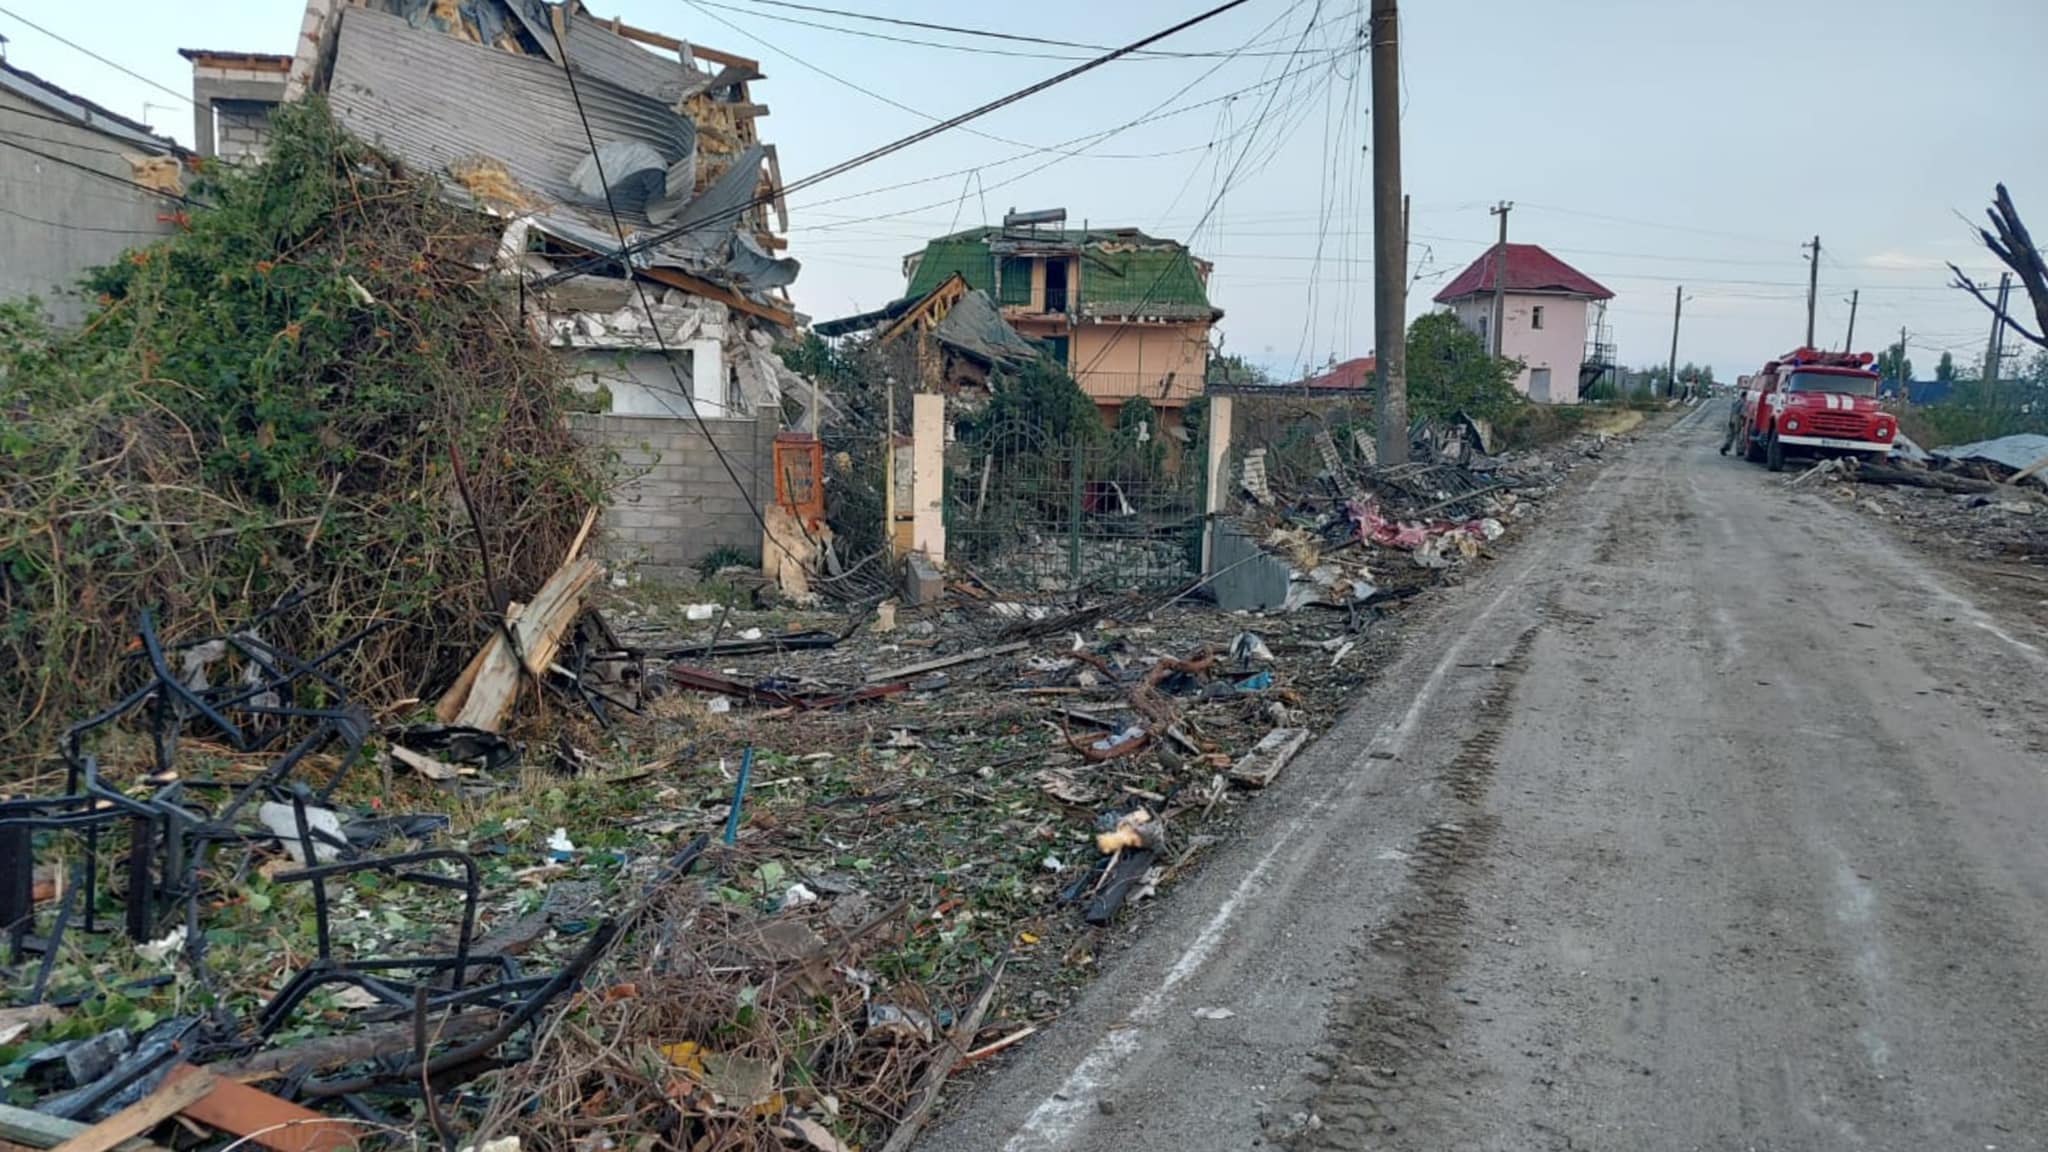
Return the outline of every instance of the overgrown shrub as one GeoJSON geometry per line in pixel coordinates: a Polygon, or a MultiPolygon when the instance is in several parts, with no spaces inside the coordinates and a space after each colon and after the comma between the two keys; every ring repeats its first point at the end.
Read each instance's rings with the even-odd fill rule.
{"type": "Polygon", "coordinates": [[[296,589],[310,593],[302,607],[266,622],[266,639],[308,656],[371,622],[392,622],[339,670],[360,701],[376,709],[425,692],[459,668],[486,634],[491,614],[478,554],[484,547],[510,597],[529,595],[560,561],[584,511],[603,496],[602,472],[571,439],[564,420],[566,387],[556,361],[519,321],[515,297],[484,270],[499,234],[492,220],[447,203],[438,183],[345,136],[317,101],[279,109],[267,163],[252,169],[211,168],[193,192],[204,203],[183,233],[133,253],[87,280],[98,307],[78,333],[53,334],[26,304],[0,307],[0,765],[47,754],[52,734],[113,695],[138,611],[154,608],[169,639],[230,627],[296,589]],[[476,539],[451,482],[451,454],[461,454],[487,539],[476,539]]]}

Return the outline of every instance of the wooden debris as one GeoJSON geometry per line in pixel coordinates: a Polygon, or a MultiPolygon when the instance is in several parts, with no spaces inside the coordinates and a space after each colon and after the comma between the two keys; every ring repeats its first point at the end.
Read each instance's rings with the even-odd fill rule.
{"type": "MultiPolygon", "coordinates": [[[[300,1072],[315,1072],[412,1050],[415,1042],[413,1022],[409,1021],[371,1027],[356,1032],[326,1036],[255,1054],[230,1062],[211,1064],[206,1069],[223,1079],[247,1082],[300,1072]]],[[[499,1013],[473,1009],[429,1023],[429,1033],[439,1040],[451,1040],[481,1034],[498,1025],[502,1018],[499,1013]]]]}
{"type": "Polygon", "coordinates": [[[962,1058],[964,1046],[980,1029],[1009,958],[1006,952],[999,960],[973,1005],[948,1037],[948,1043],[935,1054],[920,1083],[916,1102],[900,1121],[888,1140],[882,1147],[881,1152],[905,1152],[926,1123],[938,1101],[943,1084],[962,1058]]]}
{"type": "MultiPolygon", "coordinates": [[[[496,732],[501,729],[517,697],[524,675],[538,678],[547,670],[567,633],[581,612],[583,594],[601,571],[597,561],[572,559],[556,570],[532,600],[512,614],[506,629],[493,634],[477,661],[466,691],[448,722],[496,732]]],[[[437,715],[450,711],[450,700],[463,686],[461,679],[437,708],[437,715]]]]}
{"type": "Polygon", "coordinates": [[[475,768],[460,768],[456,766],[397,744],[392,744],[388,750],[391,759],[410,768],[425,778],[438,782],[452,781],[464,775],[476,775],[475,768]]]}
{"type": "MultiPolygon", "coordinates": [[[[355,1122],[323,1115],[233,1080],[214,1078],[209,1092],[179,1111],[186,1117],[278,1152],[338,1152],[358,1148],[355,1122]]],[[[175,1065],[164,1084],[210,1075],[190,1065],[175,1065]]]]}
{"type": "Polygon", "coordinates": [[[1019,652],[1030,646],[1027,642],[1020,641],[989,647],[978,648],[958,654],[900,667],[869,676],[867,682],[872,684],[904,679],[947,668],[1019,652]]]}
{"type": "Polygon", "coordinates": [[[167,1077],[156,1089],[132,1105],[57,1144],[57,1152],[110,1152],[125,1141],[143,1134],[201,1100],[214,1090],[218,1082],[211,1074],[195,1069],[191,1075],[167,1077]]]}
{"type": "MultiPolygon", "coordinates": [[[[12,1145],[38,1149],[50,1149],[87,1131],[87,1125],[74,1121],[0,1103],[0,1137],[12,1145]]],[[[137,1137],[115,1145],[116,1152],[163,1152],[160,1146],[137,1137]]]]}
{"type": "Polygon", "coordinates": [[[1230,774],[1235,781],[1255,787],[1263,787],[1271,783],[1285,766],[1310,739],[1311,733],[1305,728],[1284,727],[1273,729],[1234,765],[1230,774]]]}

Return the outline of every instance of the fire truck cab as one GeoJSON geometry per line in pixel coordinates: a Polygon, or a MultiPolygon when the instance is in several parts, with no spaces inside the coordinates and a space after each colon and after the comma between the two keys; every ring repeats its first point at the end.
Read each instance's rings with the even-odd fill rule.
{"type": "Polygon", "coordinates": [[[1877,396],[1881,375],[1870,367],[1874,358],[1870,353],[1834,353],[1803,347],[1765,365],[1760,373],[1745,379],[1736,440],[1749,461],[1766,463],[1771,471],[1782,471],[1788,457],[1881,456],[1889,454],[1896,436],[1896,418],[1879,407],[1877,396]]]}

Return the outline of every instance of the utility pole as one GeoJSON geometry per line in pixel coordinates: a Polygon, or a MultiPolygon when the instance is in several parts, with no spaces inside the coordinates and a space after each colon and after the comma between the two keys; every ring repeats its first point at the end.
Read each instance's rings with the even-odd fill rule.
{"type": "Polygon", "coordinates": [[[1852,290],[1852,296],[1850,300],[1851,308],[1844,350],[1846,352],[1854,352],[1854,330],[1860,295],[1860,289],[1852,290]]]}
{"type": "Polygon", "coordinates": [[[1378,458],[1381,465],[1399,465],[1408,461],[1408,411],[1405,374],[1406,244],[1400,158],[1400,78],[1398,56],[1399,26],[1396,0],[1371,0],[1369,24],[1374,168],[1375,318],[1377,353],[1378,458]]]}
{"type": "Polygon", "coordinates": [[[1495,285],[1491,329],[1491,354],[1496,358],[1501,357],[1503,345],[1502,334],[1505,318],[1504,303],[1507,262],[1507,241],[1508,217],[1513,207],[1512,202],[1501,201],[1488,212],[1499,217],[1499,237],[1495,263],[1495,285]]]}
{"type": "Polygon", "coordinates": [[[1900,338],[1898,346],[1898,357],[1894,367],[1900,392],[1900,401],[1902,405],[1910,404],[1910,391],[1907,385],[1905,366],[1905,356],[1907,344],[1907,329],[1902,325],[1900,332],[1900,338]]]}
{"type": "Polygon", "coordinates": [[[1683,298],[1683,285],[1678,285],[1674,292],[1674,315],[1670,356],[1667,374],[1666,394],[1667,398],[1676,394],[1676,368],[1680,321],[1683,298]]]}
{"type": "Polygon", "coordinates": [[[1817,295],[1817,275],[1822,243],[1816,234],[1810,245],[1802,245],[1802,249],[1811,247],[1809,281],[1809,290],[1807,300],[1807,318],[1805,347],[1813,347],[1815,339],[1815,322],[1817,295]]]}
{"type": "Polygon", "coordinates": [[[2009,298],[2011,275],[2002,272],[1983,369],[1982,400],[1988,407],[1994,398],[2002,350],[2002,330],[2009,298]]]}

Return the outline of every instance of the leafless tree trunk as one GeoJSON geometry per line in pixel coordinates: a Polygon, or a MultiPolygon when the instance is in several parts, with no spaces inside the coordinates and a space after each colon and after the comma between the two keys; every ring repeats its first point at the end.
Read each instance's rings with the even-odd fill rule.
{"type": "Polygon", "coordinates": [[[2005,185],[1997,185],[1993,207],[1986,212],[1993,228],[1979,230],[1982,241],[2021,281],[2033,306],[2038,331],[2031,331],[1998,306],[1978,284],[1953,263],[1949,265],[1956,278],[1956,286],[1968,291],[2012,328],[2037,346],[2048,348],[2048,267],[2017,212],[2005,185]]]}

